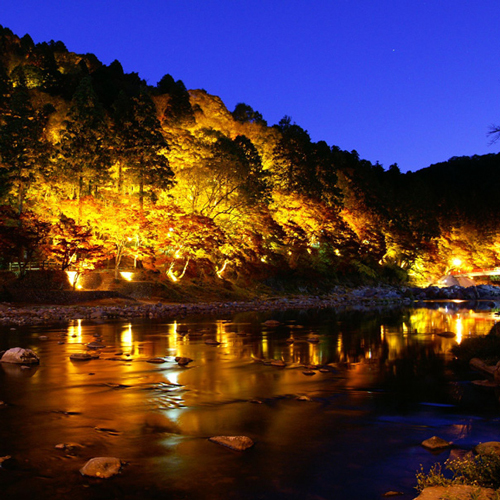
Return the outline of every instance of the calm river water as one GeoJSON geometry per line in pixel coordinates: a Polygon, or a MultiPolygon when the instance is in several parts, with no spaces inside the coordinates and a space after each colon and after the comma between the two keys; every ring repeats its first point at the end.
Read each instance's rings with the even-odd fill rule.
{"type": "Polygon", "coordinates": [[[419,444],[435,434],[467,449],[482,441],[498,440],[500,417],[494,392],[484,392],[455,376],[449,368],[451,346],[469,336],[486,334],[497,319],[493,312],[475,312],[450,302],[430,309],[409,309],[390,312],[342,313],[326,310],[265,313],[241,313],[226,318],[188,317],[169,322],[155,322],[146,320],[98,322],[76,320],[65,326],[4,328],[0,332],[0,350],[19,346],[34,349],[42,360],[38,367],[26,370],[14,365],[0,364],[0,421],[0,457],[11,455],[0,470],[0,499],[236,499],[365,500],[381,498],[386,491],[401,491],[403,499],[415,498],[415,471],[447,458],[449,450],[435,456],[419,444]],[[78,471],[89,458],[112,455],[127,463],[120,474],[107,480],[84,478],[78,471]],[[236,452],[207,440],[216,435],[248,435],[256,445],[245,452],[236,452]],[[87,351],[86,344],[98,340],[105,344],[97,359],[85,362],[70,361],[70,354],[87,351]],[[186,367],[179,366],[173,358],[184,355],[195,360],[186,367]],[[271,359],[285,361],[285,368],[269,365],[271,359]],[[280,327],[264,326],[268,319],[279,320],[280,327]],[[156,356],[165,358],[161,364],[147,362],[156,356]],[[445,331],[455,333],[454,339],[437,335],[445,331]],[[306,368],[316,368],[313,375],[303,374],[306,368]],[[206,344],[207,339],[218,340],[219,346],[206,344]],[[320,336],[317,343],[309,342],[312,334],[320,336]],[[73,445],[64,449],[56,448],[58,444],[73,445]]]}

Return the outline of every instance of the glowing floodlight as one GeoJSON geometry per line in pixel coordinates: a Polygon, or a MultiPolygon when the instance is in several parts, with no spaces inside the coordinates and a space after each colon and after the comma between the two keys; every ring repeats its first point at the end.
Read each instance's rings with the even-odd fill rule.
{"type": "Polygon", "coordinates": [[[71,286],[77,289],[82,289],[82,287],[79,283],[79,277],[78,272],[74,271],[66,271],[66,273],[68,277],[69,282],[71,286]]]}
{"type": "Polygon", "coordinates": [[[120,274],[122,277],[124,279],[128,281],[132,281],[134,273],[130,272],[120,272],[120,274]]]}
{"type": "Polygon", "coordinates": [[[462,263],[461,259],[457,258],[454,258],[452,262],[453,266],[458,267],[459,267],[463,264],[462,263]]]}

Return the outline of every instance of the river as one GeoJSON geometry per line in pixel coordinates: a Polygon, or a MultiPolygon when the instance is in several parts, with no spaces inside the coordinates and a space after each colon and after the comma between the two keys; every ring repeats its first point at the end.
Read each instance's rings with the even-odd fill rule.
{"type": "Polygon", "coordinates": [[[497,439],[500,417],[494,393],[480,390],[450,371],[451,347],[469,336],[486,334],[496,321],[494,312],[465,309],[463,304],[450,302],[424,308],[384,311],[336,313],[332,310],[278,311],[271,313],[241,313],[224,317],[189,317],[167,322],[139,319],[129,322],[76,320],[64,325],[5,328],[0,329],[0,351],[17,346],[34,349],[42,362],[30,370],[2,363],[0,368],[0,457],[11,456],[0,468],[0,499],[160,499],[367,500],[380,498],[388,491],[402,492],[401,499],[415,498],[415,472],[447,457],[449,450],[434,455],[421,446],[421,441],[436,435],[453,442],[457,447],[470,449],[479,442],[497,439]],[[101,456],[114,456],[125,462],[120,474],[107,480],[84,477],[78,472],[88,459],[101,456]],[[246,435],[256,444],[245,452],[236,452],[207,440],[216,435],[246,435]],[[87,343],[99,341],[106,346],[94,352],[100,357],[85,362],[70,360],[70,354],[87,351],[87,343]],[[194,359],[188,366],[179,366],[174,360],[178,355],[194,359]],[[285,368],[269,364],[272,359],[286,363],[285,368]],[[443,332],[455,333],[453,339],[438,335],[443,332]],[[279,326],[266,325],[267,320],[279,321],[279,326]],[[209,338],[221,344],[207,345],[209,338]],[[162,363],[149,362],[160,356],[162,363]]]}

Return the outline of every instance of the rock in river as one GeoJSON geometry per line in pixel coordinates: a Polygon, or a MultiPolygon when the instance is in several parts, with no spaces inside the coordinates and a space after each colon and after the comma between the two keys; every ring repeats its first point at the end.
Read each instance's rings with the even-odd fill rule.
{"type": "Polygon", "coordinates": [[[210,345],[217,346],[221,344],[221,343],[213,339],[207,339],[205,342],[205,344],[210,345]]]}
{"type": "Polygon", "coordinates": [[[87,343],[87,348],[90,349],[101,349],[106,347],[105,345],[100,342],[94,341],[93,341],[88,344],[87,343]]]}
{"type": "Polygon", "coordinates": [[[151,358],[147,360],[148,363],[157,364],[161,364],[166,362],[167,361],[163,358],[159,357],[154,357],[156,358],[151,358]]]}
{"type": "Polygon", "coordinates": [[[89,460],[80,470],[80,472],[82,475],[100,478],[108,478],[113,476],[119,473],[122,465],[120,459],[112,457],[97,457],[89,460]]]}
{"type": "Polygon", "coordinates": [[[436,436],[434,436],[424,441],[420,444],[426,448],[433,450],[443,449],[449,447],[452,443],[448,442],[443,439],[436,436]]]}
{"type": "Polygon", "coordinates": [[[310,334],[307,338],[307,341],[310,343],[319,343],[320,339],[319,335],[314,334],[310,334]]]}
{"type": "Polygon", "coordinates": [[[87,361],[93,359],[93,358],[90,354],[86,353],[74,353],[70,355],[70,359],[74,361],[87,361]]]}
{"type": "Polygon", "coordinates": [[[175,361],[181,366],[186,366],[193,361],[193,359],[186,357],[175,357],[175,361]]]}
{"type": "Polygon", "coordinates": [[[217,436],[209,438],[209,441],[222,445],[234,450],[239,451],[243,451],[253,446],[254,442],[250,438],[246,436],[217,436]]]}
{"type": "Polygon", "coordinates": [[[39,359],[37,355],[33,351],[29,349],[25,349],[18,347],[12,348],[6,351],[1,358],[0,362],[6,363],[25,364],[39,364],[39,359]]]}
{"type": "Polygon", "coordinates": [[[272,327],[272,328],[280,326],[281,324],[279,321],[270,319],[261,324],[266,327],[272,327]]]}

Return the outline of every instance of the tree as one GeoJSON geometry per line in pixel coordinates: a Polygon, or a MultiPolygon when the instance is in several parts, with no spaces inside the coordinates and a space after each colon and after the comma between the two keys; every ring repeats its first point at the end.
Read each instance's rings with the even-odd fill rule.
{"type": "Polygon", "coordinates": [[[20,275],[22,278],[28,269],[29,265],[38,259],[43,259],[47,253],[48,237],[50,229],[50,223],[46,222],[30,211],[25,211],[20,214],[11,207],[3,205],[0,209],[0,246],[2,258],[9,262],[14,262],[19,265],[20,275]]]}
{"type": "Polygon", "coordinates": [[[7,73],[7,68],[0,58],[0,117],[5,116],[9,107],[8,103],[12,90],[12,86],[11,81],[7,73]]]}
{"type": "Polygon", "coordinates": [[[149,221],[151,225],[151,236],[154,248],[155,260],[155,267],[164,271],[172,281],[179,281],[185,274],[190,262],[210,261],[214,269],[221,258],[219,250],[225,240],[225,236],[221,229],[217,226],[211,218],[197,214],[187,214],[174,205],[168,206],[158,206],[151,209],[147,215],[149,221]]]}
{"type": "Polygon", "coordinates": [[[79,200],[87,194],[94,194],[110,180],[109,166],[110,162],[109,152],[108,131],[104,110],[99,102],[93,89],[91,76],[84,76],[80,82],[73,97],[70,110],[57,146],[57,163],[61,169],[61,175],[72,185],[72,197],[79,200]]]}
{"type": "Polygon", "coordinates": [[[18,214],[22,214],[25,197],[33,183],[38,180],[48,164],[51,146],[45,135],[44,130],[48,116],[53,108],[46,107],[41,109],[34,109],[31,103],[30,95],[27,89],[23,77],[20,82],[12,91],[6,100],[3,123],[0,123],[0,162],[5,171],[8,185],[17,199],[18,214]]]}
{"type": "Polygon", "coordinates": [[[90,227],[76,224],[75,220],[66,216],[61,214],[59,222],[51,227],[51,232],[52,244],[50,248],[51,257],[59,263],[61,271],[65,271],[71,268],[80,270],[83,269],[94,269],[99,261],[103,260],[103,249],[102,245],[97,245],[93,243],[93,235],[90,227]]]}
{"type": "Polygon", "coordinates": [[[309,134],[299,126],[291,122],[291,117],[285,116],[276,127],[281,132],[281,138],[275,148],[273,154],[273,180],[275,187],[286,193],[304,193],[312,191],[308,185],[314,178],[314,170],[311,162],[312,146],[309,134]]]}
{"type": "Polygon", "coordinates": [[[154,104],[148,94],[144,90],[138,98],[129,98],[122,92],[114,106],[114,119],[116,148],[113,158],[117,165],[118,173],[118,191],[121,192],[123,180],[126,180],[133,185],[137,186],[140,207],[143,208],[146,194],[154,201],[157,197],[157,193],[169,189],[173,184],[173,174],[167,158],[168,146],[162,134],[160,124],[156,117],[156,112],[154,104]]]}
{"type": "Polygon", "coordinates": [[[196,213],[219,220],[228,221],[233,220],[259,202],[265,201],[269,193],[269,185],[267,179],[267,174],[263,171],[259,155],[255,147],[248,138],[241,136],[236,137],[234,141],[220,133],[212,130],[205,130],[205,156],[198,164],[177,173],[178,184],[173,193],[188,212],[196,213]]]}
{"type": "Polygon", "coordinates": [[[125,256],[129,256],[136,262],[151,253],[147,245],[148,239],[148,222],[143,211],[138,207],[133,198],[124,196],[116,197],[108,196],[106,201],[97,200],[91,196],[82,199],[80,204],[69,201],[61,206],[66,215],[73,218],[77,215],[91,228],[93,237],[92,243],[102,247],[108,258],[114,260],[115,278],[119,279],[119,271],[122,260],[125,256]]]}
{"type": "Polygon", "coordinates": [[[244,103],[238,103],[232,113],[233,118],[237,121],[243,123],[256,123],[267,127],[267,122],[263,119],[262,114],[257,111],[254,111],[251,106],[244,103]]]}
{"type": "Polygon", "coordinates": [[[156,93],[161,94],[165,94],[169,97],[167,105],[163,111],[166,121],[170,124],[174,124],[178,125],[183,124],[189,125],[194,123],[194,113],[190,101],[189,94],[183,82],[180,80],[175,81],[171,75],[165,74],[157,84],[156,89],[156,93]]]}
{"type": "Polygon", "coordinates": [[[500,138],[500,126],[495,125],[491,125],[487,134],[491,137],[490,144],[495,144],[500,138]]]}

